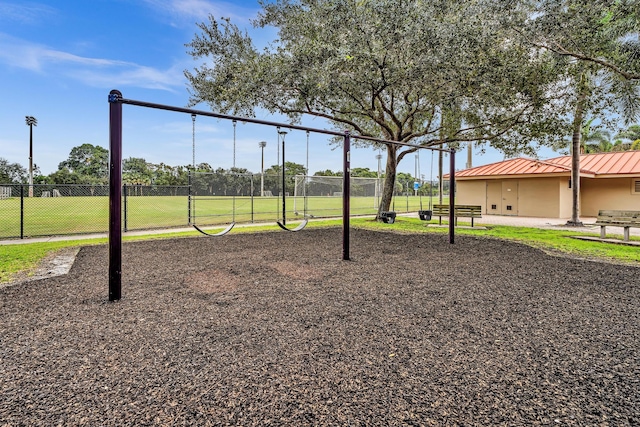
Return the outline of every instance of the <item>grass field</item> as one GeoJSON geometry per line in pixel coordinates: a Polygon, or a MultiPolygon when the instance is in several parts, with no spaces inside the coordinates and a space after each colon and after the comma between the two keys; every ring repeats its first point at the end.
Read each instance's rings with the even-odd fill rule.
{"type": "MultiPolygon", "coordinates": [[[[104,232],[108,230],[109,199],[105,196],[25,198],[22,208],[24,217],[23,234],[26,237],[104,232]]],[[[282,217],[282,201],[277,197],[217,197],[198,197],[192,202],[191,213],[197,225],[213,225],[229,223],[233,221],[240,223],[273,222],[282,217]]],[[[123,204],[123,222],[126,230],[154,229],[187,226],[189,222],[189,205],[187,196],[128,196],[123,204]]],[[[342,215],[342,197],[309,197],[305,200],[301,197],[287,197],[286,202],[286,219],[292,221],[302,218],[305,212],[315,217],[334,217],[342,215]]],[[[21,204],[19,198],[0,200],[0,238],[15,238],[21,236],[20,220],[21,216],[21,204]]],[[[397,196],[391,209],[401,212],[417,211],[422,206],[428,209],[429,199],[410,196],[397,196]]],[[[351,215],[374,214],[377,210],[377,200],[372,197],[352,197],[351,202],[351,215]]]]}
{"type": "MultiPolygon", "coordinates": [[[[470,235],[485,238],[495,238],[516,241],[554,253],[593,259],[625,263],[640,266],[640,252],[637,247],[625,246],[603,242],[577,240],[570,238],[576,231],[542,229],[522,227],[502,226],[491,226],[486,229],[456,229],[456,235],[470,235]]],[[[16,274],[32,272],[40,261],[49,254],[63,248],[107,243],[106,238],[75,240],[0,246],[0,283],[11,281],[16,274]]],[[[380,223],[369,218],[354,218],[350,221],[351,227],[394,231],[408,233],[448,233],[448,228],[430,227],[424,222],[416,218],[398,217],[396,222],[392,225],[380,223]]],[[[175,238],[200,235],[195,231],[141,236],[124,236],[124,240],[175,238]]],[[[279,231],[278,226],[270,225],[251,227],[236,227],[231,233],[240,233],[272,230],[279,231]]],[[[340,226],[341,220],[322,220],[309,222],[308,228],[334,226],[340,226]]],[[[411,256],[410,248],[407,248],[407,256],[411,256]]],[[[635,236],[631,240],[640,240],[635,236]]]]}

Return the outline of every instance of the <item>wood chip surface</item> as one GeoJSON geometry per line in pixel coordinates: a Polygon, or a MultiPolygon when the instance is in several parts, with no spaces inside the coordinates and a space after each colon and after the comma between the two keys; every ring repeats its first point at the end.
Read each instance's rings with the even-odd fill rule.
{"type": "Polygon", "coordinates": [[[640,426],[640,268],[551,256],[527,246],[496,240],[458,236],[453,246],[441,235],[412,235],[356,230],[351,231],[351,261],[343,261],[340,229],[312,229],[294,233],[276,232],[124,243],[122,301],[108,303],[108,254],[106,246],[82,248],[70,273],[0,289],[0,426],[240,425],[245,426],[466,426],[527,425],[640,426]]]}

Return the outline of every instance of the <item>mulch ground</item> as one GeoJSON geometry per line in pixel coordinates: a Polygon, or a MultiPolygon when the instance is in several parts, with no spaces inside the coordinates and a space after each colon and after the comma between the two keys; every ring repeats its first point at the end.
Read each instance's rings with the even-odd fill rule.
{"type": "Polygon", "coordinates": [[[0,425],[288,425],[417,425],[640,425],[640,272],[639,268],[552,256],[523,245],[495,240],[457,236],[454,246],[442,235],[412,235],[356,230],[351,231],[351,261],[341,261],[341,233],[339,229],[313,229],[295,233],[277,232],[124,243],[122,301],[108,303],[107,246],[81,248],[70,274],[0,289],[0,425]]]}

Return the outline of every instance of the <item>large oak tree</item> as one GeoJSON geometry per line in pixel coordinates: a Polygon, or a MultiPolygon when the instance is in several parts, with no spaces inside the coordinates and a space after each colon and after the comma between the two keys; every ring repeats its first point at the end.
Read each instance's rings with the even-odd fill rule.
{"type": "MultiPolygon", "coordinates": [[[[533,155],[534,144],[549,143],[558,130],[558,114],[550,100],[555,70],[547,63],[544,55],[537,55],[510,40],[499,16],[495,15],[492,1],[418,0],[279,0],[274,3],[263,2],[261,12],[253,24],[258,27],[274,26],[278,31],[278,38],[261,51],[256,48],[251,37],[229,20],[209,16],[209,22],[199,24],[200,31],[188,45],[191,56],[205,63],[191,71],[184,71],[190,85],[192,106],[203,101],[219,112],[250,116],[258,108],[287,115],[294,121],[305,115],[327,119],[338,129],[351,131],[355,134],[429,147],[446,145],[454,148],[463,140],[487,143],[510,154],[526,151],[533,155]]],[[[385,144],[387,154],[385,180],[380,210],[389,210],[398,162],[416,148],[385,144]]]]}

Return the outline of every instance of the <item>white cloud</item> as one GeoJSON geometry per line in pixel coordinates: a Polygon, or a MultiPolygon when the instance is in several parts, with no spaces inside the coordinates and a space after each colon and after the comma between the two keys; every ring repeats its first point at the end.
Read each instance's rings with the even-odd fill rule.
{"type": "Polygon", "coordinates": [[[31,3],[25,3],[23,2],[19,4],[0,1],[0,21],[11,21],[20,23],[24,25],[31,25],[39,22],[44,19],[49,19],[56,14],[56,10],[46,5],[31,3]]]}
{"type": "Polygon", "coordinates": [[[42,74],[65,76],[77,80],[89,86],[96,87],[109,88],[116,84],[120,86],[131,86],[171,91],[184,87],[185,81],[182,71],[183,67],[178,63],[168,69],[162,70],[130,62],[117,60],[84,57],[54,49],[38,44],[31,43],[0,33],[0,64],[5,64],[11,67],[19,68],[42,74]]]}
{"type": "Polygon", "coordinates": [[[207,17],[211,14],[218,18],[223,16],[231,19],[237,23],[240,22],[246,23],[256,15],[258,8],[253,5],[251,7],[243,6],[241,2],[208,1],[206,0],[143,0],[152,9],[157,12],[160,12],[174,19],[179,19],[186,22],[190,25],[195,21],[200,22],[206,21],[207,17]]]}

